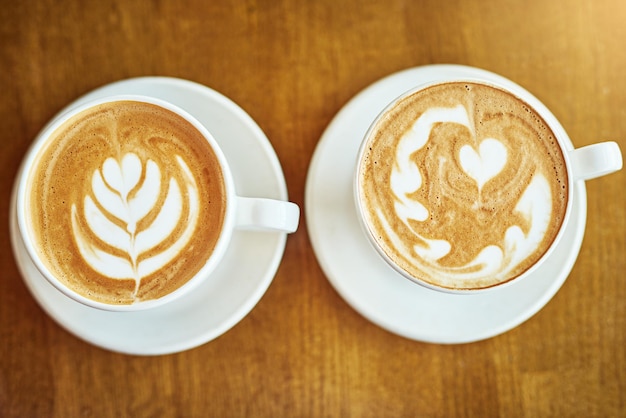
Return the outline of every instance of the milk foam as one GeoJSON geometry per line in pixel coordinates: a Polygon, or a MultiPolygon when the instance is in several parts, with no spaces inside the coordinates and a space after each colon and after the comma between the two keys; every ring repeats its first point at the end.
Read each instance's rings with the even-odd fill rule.
{"type": "Polygon", "coordinates": [[[500,173],[507,163],[507,151],[505,146],[497,139],[487,138],[480,143],[478,152],[477,153],[471,145],[464,145],[461,149],[459,155],[459,161],[462,169],[472,178],[476,181],[480,192],[485,183],[500,173]]]}
{"type": "Polygon", "coordinates": [[[71,117],[52,133],[29,175],[32,186],[28,196],[29,218],[40,258],[56,278],[70,289],[91,300],[111,304],[129,304],[161,298],[175,291],[197,276],[207,264],[219,242],[227,211],[227,190],[220,159],[203,133],[182,116],[163,107],[141,101],[123,100],[97,104],[71,117]]]}
{"type": "MultiPolygon", "coordinates": [[[[513,225],[506,230],[504,249],[494,244],[486,246],[478,256],[467,264],[451,268],[439,265],[438,261],[449,253],[454,244],[443,237],[439,239],[428,238],[412,227],[408,220],[427,221],[429,211],[423,204],[408,196],[421,187],[422,179],[419,168],[411,158],[414,153],[427,145],[433,126],[440,123],[455,123],[465,126],[475,135],[467,110],[462,105],[451,108],[432,108],[422,114],[408,132],[404,134],[396,149],[395,163],[391,176],[390,187],[398,201],[395,205],[397,215],[425,245],[417,245],[412,248],[419,257],[416,262],[422,270],[442,281],[461,281],[476,280],[487,275],[502,278],[510,274],[512,269],[534,251],[545,235],[552,208],[549,184],[541,174],[535,176],[522,195],[515,209],[530,221],[531,228],[527,235],[519,226],[513,225]]],[[[507,149],[497,138],[487,138],[481,141],[477,153],[469,144],[461,147],[458,157],[462,170],[476,182],[479,192],[487,181],[499,174],[507,163],[507,149]]],[[[387,234],[393,234],[392,228],[387,224],[387,234]]],[[[446,156],[440,156],[441,161],[445,161],[446,156]]],[[[413,254],[406,254],[407,257],[414,258],[413,254]]]]}
{"type": "Polygon", "coordinates": [[[428,209],[421,203],[407,196],[422,186],[422,176],[418,168],[411,159],[412,154],[421,149],[427,144],[433,125],[440,123],[457,123],[469,127],[469,121],[467,113],[461,105],[451,109],[441,108],[430,109],[421,116],[399,142],[396,151],[395,164],[391,174],[390,185],[391,189],[397,198],[396,211],[399,217],[406,223],[408,219],[423,221],[428,217],[428,209]]]}
{"type": "MultiPolygon", "coordinates": [[[[443,282],[476,281],[488,275],[499,279],[503,279],[510,275],[517,265],[533,253],[545,235],[552,207],[549,185],[543,176],[537,175],[519,200],[516,210],[530,220],[532,227],[526,235],[519,226],[513,225],[506,230],[504,241],[504,249],[497,245],[489,245],[484,248],[475,259],[464,265],[456,267],[450,267],[439,265],[438,260],[447,255],[452,247],[451,243],[445,240],[438,240],[428,239],[415,231],[415,235],[424,241],[426,246],[417,245],[412,248],[419,258],[410,253],[404,254],[408,258],[414,259],[423,271],[443,282]]],[[[390,225],[386,223],[386,230],[389,235],[395,235],[390,225]]]]}
{"type": "MultiPolygon", "coordinates": [[[[554,200],[562,191],[556,189],[555,171],[561,170],[565,182],[564,164],[558,160],[558,144],[553,145],[556,150],[543,155],[543,144],[526,120],[517,120],[514,112],[507,113],[505,105],[485,106],[474,96],[464,99],[470,89],[462,85],[455,92],[461,99],[446,99],[446,106],[426,105],[406,127],[398,130],[403,122],[390,116],[382,122],[390,131],[380,129],[373,137],[381,144],[369,143],[361,176],[363,185],[360,193],[371,215],[370,227],[385,251],[400,267],[416,277],[448,288],[472,288],[488,286],[511,279],[528,268],[529,260],[536,259],[538,249],[549,244],[560,224],[560,212],[555,221],[555,210],[563,211],[563,202],[555,209],[554,200]],[[476,229],[492,229],[490,218],[501,225],[492,234],[476,240],[476,229]],[[469,242],[471,250],[464,249],[469,242]]],[[[520,106],[522,117],[526,119],[527,108],[520,106]]],[[[533,123],[539,126],[540,120],[534,119],[533,123]]],[[[516,107],[519,102],[512,98],[516,107]]]]}
{"type": "Polygon", "coordinates": [[[136,154],[128,153],[119,161],[113,158],[107,158],[102,165],[102,169],[94,172],[92,179],[92,195],[85,196],[82,216],[92,234],[98,239],[93,239],[82,230],[80,213],[75,204],[72,205],[72,230],[80,253],[90,267],[102,275],[111,279],[135,279],[138,288],[141,279],[162,268],[176,257],[188,243],[198,221],[198,188],[191,172],[181,157],[176,155],[176,160],[185,178],[186,193],[181,193],[181,187],[174,178],[169,179],[164,200],[160,206],[156,205],[161,194],[161,171],[154,161],[148,160],[144,165],[136,154]],[[164,242],[182,222],[184,224],[183,233],[163,250],[144,258],[140,257],[164,242]],[[148,214],[154,211],[158,211],[148,226],[138,230],[138,225],[148,214]],[[123,251],[124,256],[112,254],[107,250],[107,246],[123,251]],[[182,216],[185,210],[189,211],[186,219],[182,216]]]}

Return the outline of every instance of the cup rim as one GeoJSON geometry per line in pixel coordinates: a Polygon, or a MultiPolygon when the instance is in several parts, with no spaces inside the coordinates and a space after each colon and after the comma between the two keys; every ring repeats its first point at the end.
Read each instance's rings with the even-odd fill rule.
{"type": "Polygon", "coordinates": [[[235,222],[235,201],[236,193],[232,173],[225,156],[214,137],[205,126],[187,111],[165,100],[141,94],[117,94],[94,99],[63,110],[51,119],[36,135],[25,155],[18,171],[16,200],[17,228],[22,238],[27,254],[37,269],[47,281],[63,294],[84,305],[106,311],[133,312],[155,308],[166,304],[183,296],[203,282],[217,266],[226,252],[233,233],[235,222]],[[111,304],[91,299],[70,288],[57,279],[41,258],[36,248],[36,240],[28,224],[28,186],[33,167],[37,164],[37,159],[51,136],[57,129],[74,116],[95,106],[119,101],[134,101],[156,105],[173,112],[182,117],[196,128],[207,141],[215,154],[221,168],[226,198],[226,206],[222,229],[213,251],[197,273],[177,289],[159,298],[136,302],[129,304],[111,304]]]}
{"type": "Polygon", "coordinates": [[[502,288],[518,282],[531,275],[544,263],[548,260],[561,240],[571,217],[572,207],[572,196],[574,185],[570,153],[574,148],[567,133],[556,117],[538,98],[521,86],[507,79],[507,84],[477,76],[467,77],[449,77],[421,83],[405,91],[386,104],[372,121],[363,137],[359,147],[353,177],[353,196],[360,225],[370,244],[389,266],[405,278],[413,282],[430,289],[446,293],[465,295],[483,293],[502,288]],[[531,108],[539,115],[552,131],[561,151],[567,174],[567,185],[568,191],[565,212],[557,233],[547,249],[534,264],[524,271],[511,279],[484,287],[470,288],[456,288],[441,286],[410,274],[394,262],[380,246],[366,220],[365,211],[359,197],[361,185],[359,173],[362,165],[363,159],[370,137],[379,121],[398,103],[404,99],[420,91],[433,87],[450,83],[467,83],[478,84],[501,90],[513,96],[531,108]]]}

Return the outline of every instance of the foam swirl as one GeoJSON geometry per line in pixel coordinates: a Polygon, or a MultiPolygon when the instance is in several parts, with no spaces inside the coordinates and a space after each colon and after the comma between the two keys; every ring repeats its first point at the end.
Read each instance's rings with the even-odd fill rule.
{"type": "Polygon", "coordinates": [[[391,259],[410,274],[431,283],[450,288],[470,288],[485,287],[509,280],[527,269],[551,243],[561,223],[567,195],[560,183],[566,179],[562,156],[545,123],[521,101],[497,89],[464,83],[452,83],[443,87],[451,90],[439,106],[433,94],[409,98],[383,117],[371,135],[361,168],[361,198],[365,204],[367,222],[374,236],[391,259]],[[496,103],[484,100],[483,94],[488,94],[496,103]]]}

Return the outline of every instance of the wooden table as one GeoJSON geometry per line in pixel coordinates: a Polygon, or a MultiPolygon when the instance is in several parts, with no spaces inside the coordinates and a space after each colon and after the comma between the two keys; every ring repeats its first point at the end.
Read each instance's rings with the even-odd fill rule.
{"type": "Polygon", "coordinates": [[[515,329],[493,338],[463,345],[440,345],[413,341],[388,332],[360,316],[335,291],[317,263],[303,216],[299,232],[289,237],[282,263],[270,288],[249,315],[219,338],[193,349],[164,356],[131,356],[100,349],[68,333],[42,311],[23,283],[10,248],[8,226],[10,190],[20,161],[35,135],[54,114],[78,96],[105,84],[134,76],[159,75],[178,77],[207,85],[232,99],[250,114],[267,135],[281,160],[291,200],[303,207],[307,169],[320,136],[335,114],[357,93],[380,78],[400,70],[433,63],[456,63],[484,68],[514,80],[539,97],[561,121],[577,147],[607,139],[617,140],[626,152],[626,4],[620,0],[580,0],[326,1],[82,1],[5,1],[0,9],[0,171],[2,251],[0,257],[0,417],[139,417],[143,416],[218,417],[319,417],[467,417],[626,417],[626,171],[588,182],[587,230],[578,261],[561,290],[539,313],[515,329]]]}

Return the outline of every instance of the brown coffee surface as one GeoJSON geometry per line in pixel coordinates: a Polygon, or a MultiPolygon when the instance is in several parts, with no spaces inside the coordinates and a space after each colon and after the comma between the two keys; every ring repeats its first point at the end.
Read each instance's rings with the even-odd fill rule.
{"type": "Polygon", "coordinates": [[[409,275],[436,286],[454,289],[472,289],[490,287],[517,277],[536,263],[552,244],[565,218],[568,195],[567,171],[562,152],[551,129],[536,111],[519,98],[501,89],[476,83],[453,82],[432,86],[404,97],[382,115],[367,137],[358,172],[358,195],[367,229],[382,250],[398,267],[409,275]]]}
{"type": "Polygon", "coordinates": [[[152,104],[132,101],[119,101],[98,105],[75,115],[52,134],[46,146],[39,153],[29,174],[31,187],[27,201],[33,235],[40,257],[51,272],[65,285],[89,299],[110,304],[126,304],[163,297],[186,283],[204,266],[212,253],[221,232],[226,210],[225,184],[219,161],[207,140],[192,124],[174,112],[152,104]]]}

